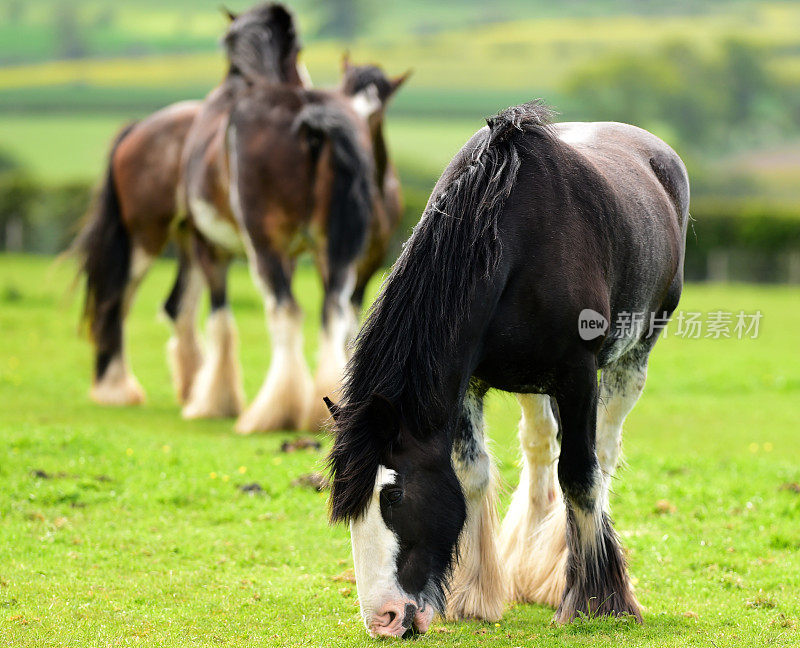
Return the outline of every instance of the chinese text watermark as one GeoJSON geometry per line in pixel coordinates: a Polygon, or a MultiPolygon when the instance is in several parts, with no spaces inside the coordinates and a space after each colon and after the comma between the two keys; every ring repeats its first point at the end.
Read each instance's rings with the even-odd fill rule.
{"type": "Polygon", "coordinates": [[[760,324],[763,314],[760,310],[750,312],[742,310],[736,311],[715,310],[706,312],[696,311],[676,311],[671,317],[665,317],[658,313],[620,311],[612,324],[601,314],[591,309],[585,309],[580,312],[578,323],[578,331],[581,338],[588,341],[604,335],[619,338],[638,339],[651,336],[660,331],[662,337],[672,336],[689,339],[757,339],[760,331],[760,324]],[[674,324],[668,329],[670,321],[674,324]]]}

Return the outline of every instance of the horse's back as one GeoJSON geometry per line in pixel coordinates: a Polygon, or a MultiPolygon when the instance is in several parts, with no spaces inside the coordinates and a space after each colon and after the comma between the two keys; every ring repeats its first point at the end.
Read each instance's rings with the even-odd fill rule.
{"type": "MultiPolygon", "coordinates": [[[[642,313],[648,320],[650,315],[672,310],[677,304],[682,285],[685,238],[689,204],[689,182],[684,163],[671,147],[651,133],[635,126],[614,122],[572,123],[555,124],[554,131],[567,153],[567,157],[577,170],[577,183],[583,177],[601,177],[599,195],[606,194],[600,201],[605,210],[601,232],[607,234],[609,258],[605,273],[608,289],[608,319],[613,323],[626,313],[642,313]]],[[[628,331],[619,341],[613,329],[605,340],[602,357],[615,358],[645,331],[628,331]]]]}
{"type": "MultiPolygon", "coordinates": [[[[150,229],[154,221],[166,226],[177,213],[176,194],[180,176],[181,155],[188,134],[201,106],[200,101],[184,101],[167,107],[154,113],[135,125],[120,143],[115,151],[112,162],[120,199],[123,217],[131,232],[150,229]]],[[[149,239],[145,232],[144,239],[149,239]]]]}
{"type": "MultiPolygon", "coordinates": [[[[529,335],[520,337],[531,350],[528,356],[521,348],[506,349],[506,357],[515,353],[531,362],[555,365],[569,340],[579,347],[587,343],[577,338],[563,338],[563,331],[576,330],[581,311],[591,308],[613,324],[626,314],[641,314],[621,340],[612,330],[597,350],[601,366],[631,349],[645,334],[651,316],[673,308],[680,293],[686,221],[688,217],[688,183],[682,161],[659,138],[633,126],[610,123],[585,124],[567,123],[515,134],[521,161],[514,188],[504,204],[503,245],[508,284],[500,303],[499,316],[491,329],[493,343],[502,348],[507,330],[523,330],[527,322],[537,322],[529,335]]],[[[461,152],[484,145],[488,133],[482,129],[461,152]]]]}
{"type": "Polygon", "coordinates": [[[562,122],[552,126],[559,140],[580,153],[594,163],[607,180],[619,191],[626,192],[640,188],[641,182],[632,185],[628,182],[631,173],[637,172],[640,177],[650,175],[661,185],[673,204],[681,225],[688,214],[689,196],[689,181],[684,163],[675,151],[661,139],[644,129],[628,124],[616,122],[562,122]]]}
{"type": "Polygon", "coordinates": [[[130,131],[118,147],[115,154],[115,165],[136,165],[142,172],[149,171],[163,175],[164,166],[177,169],[180,162],[181,151],[187,135],[202,105],[199,101],[183,101],[166,107],[154,113],[137,123],[130,131]]]}

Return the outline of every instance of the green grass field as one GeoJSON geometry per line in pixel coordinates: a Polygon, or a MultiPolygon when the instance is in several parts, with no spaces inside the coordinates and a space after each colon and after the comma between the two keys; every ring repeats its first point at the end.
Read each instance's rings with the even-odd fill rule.
{"type": "MultiPolygon", "coordinates": [[[[142,115],[127,113],[116,115],[78,115],[74,114],[6,115],[0,121],[0,149],[9,153],[16,159],[35,177],[46,184],[74,181],[95,181],[100,177],[113,136],[127,123],[142,115]]],[[[480,114],[473,119],[418,118],[392,115],[387,116],[387,135],[393,160],[402,169],[413,169],[415,174],[435,180],[452,157],[472,134],[483,125],[480,114]]]]}
{"type": "MultiPolygon", "coordinates": [[[[347,530],[326,524],[326,495],[290,483],[299,475],[320,469],[324,456],[309,450],[285,455],[279,448],[287,433],[243,438],[232,434],[232,421],[182,422],[172,394],[163,351],[169,330],[155,315],[173,274],[168,263],[158,264],[145,282],[130,319],[129,343],[131,362],[150,399],[136,409],[107,409],[88,402],[89,345],[76,336],[77,300],[65,300],[72,265],[53,266],[51,258],[0,256],[0,633],[3,646],[187,646],[371,645],[358,616],[347,530]],[[265,492],[251,497],[238,486],[258,482],[265,492]]],[[[687,311],[762,310],[761,335],[755,340],[682,339],[671,335],[656,347],[644,396],[626,424],[626,467],[620,471],[611,503],[646,614],[642,628],[623,621],[596,620],[559,628],[549,626],[552,610],[536,606],[512,606],[500,623],[437,623],[419,643],[434,646],[680,646],[717,647],[792,646],[800,644],[800,492],[800,445],[797,426],[800,379],[796,335],[800,322],[800,292],[797,288],[691,285],[681,305],[687,311]]],[[[254,395],[269,361],[261,303],[242,264],[232,276],[232,303],[237,318],[247,394],[254,395]]],[[[517,479],[516,404],[510,396],[493,395],[488,408],[490,431],[504,484],[503,508],[517,479]]],[[[313,359],[319,292],[318,280],[304,267],[296,278],[297,295],[307,309],[308,356],[313,359]]]]}

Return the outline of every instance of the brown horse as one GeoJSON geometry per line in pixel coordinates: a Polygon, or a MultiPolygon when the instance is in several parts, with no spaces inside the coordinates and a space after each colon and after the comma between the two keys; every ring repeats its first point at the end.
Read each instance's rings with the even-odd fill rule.
{"type": "Polygon", "coordinates": [[[399,184],[387,156],[382,127],[384,105],[406,77],[389,81],[377,67],[355,68],[346,65],[344,86],[332,91],[308,90],[286,85],[242,82],[232,76],[207,99],[187,139],[183,162],[184,194],[195,236],[197,257],[211,292],[211,311],[207,328],[209,351],[183,412],[186,418],[239,415],[244,401],[236,354],[235,331],[226,296],[226,271],[234,255],[246,253],[254,279],[264,295],[272,340],[272,363],[258,396],[236,423],[239,433],[318,426],[328,417],[321,396],[338,388],[346,360],[346,344],[354,333],[357,320],[354,306],[360,306],[366,283],[383,260],[390,235],[400,216],[399,184]],[[303,354],[300,308],[291,291],[291,281],[298,255],[310,251],[322,276],[325,292],[317,376],[313,382],[303,354]]]}
{"type": "MultiPolygon", "coordinates": [[[[124,350],[124,319],[137,288],[154,258],[161,254],[170,237],[174,237],[178,247],[179,269],[174,288],[165,305],[165,312],[175,326],[175,334],[168,345],[177,395],[182,402],[188,398],[193,377],[201,362],[201,354],[195,331],[195,310],[202,286],[202,276],[191,264],[191,240],[178,197],[182,153],[188,132],[201,108],[201,101],[186,101],[168,107],[124,129],[117,137],[110,154],[106,176],[87,224],[75,242],[86,284],[86,299],[84,313],[95,348],[94,376],[91,397],[99,403],[115,405],[137,404],[144,400],[144,392],[127,365],[124,350]]],[[[228,12],[231,22],[224,39],[229,65],[228,76],[302,86],[308,76],[297,62],[300,46],[291,14],[282,5],[266,4],[237,16],[228,12]]]]}

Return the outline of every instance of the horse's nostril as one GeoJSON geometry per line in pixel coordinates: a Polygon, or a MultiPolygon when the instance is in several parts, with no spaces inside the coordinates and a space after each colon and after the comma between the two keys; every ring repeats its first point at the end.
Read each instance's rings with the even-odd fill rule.
{"type": "Polygon", "coordinates": [[[391,611],[388,611],[389,623],[388,625],[391,625],[394,621],[397,616],[397,612],[389,610],[391,611]]]}

